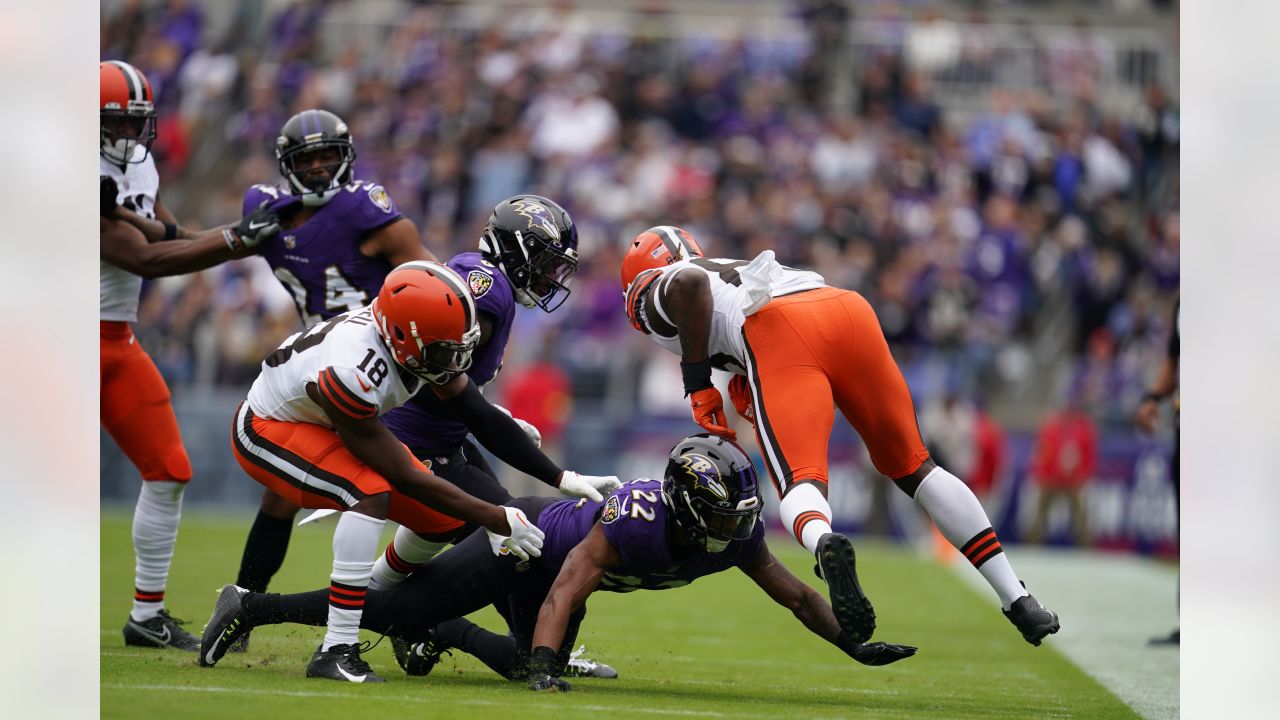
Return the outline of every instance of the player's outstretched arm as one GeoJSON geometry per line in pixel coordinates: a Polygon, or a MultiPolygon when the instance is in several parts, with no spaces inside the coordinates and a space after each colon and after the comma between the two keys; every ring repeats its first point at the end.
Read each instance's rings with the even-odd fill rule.
{"type": "Polygon", "coordinates": [[[540,609],[533,637],[529,682],[530,688],[536,691],[568,691],[571,685],[557,677],[559,671],[556,656],[563,642],[570,616],[581,607],[598,586],[607,568],[620,566],[621,560],[617,551],[604,535],[603,526],[597,521],[584,539],[569,552],[540,609]]]}
{"type": "Polygon", "coordinates": [[[306,389],[309,397],[326,412],[341,440],[354,455],[406,495],[430,507],[455,518],[482,525],[487,529],[502,536],[511,534],[503,509],[467,494],[455,486],[432,474],[419,470],[411,460],[411,455],[376,415],[362,418],[354,418],[328,398],[316,383],[309,383],[306,389]]]}
{"type": "Polygon", "coordinates": [[[801,581],[773,556],[766,543],[762,543],[760,553],[750,562],[742,567],[743,571],[776,602],[789,610],[813,633],[835,645],[852,658],[865,665],[885,665],[915,655],[916,647],[879,642],[873,643],[855,643],[842,631],[827,600],[811,587],[801,581]]]}
{"type": "Polygon", "coordinates": [[[220,234],[195,240],[179,240],[155,244],[149,243],[140,230],[125,220],[100,218],[100,257],[113,265],[141,277],[152,278],[196,272],[241,256],[225,242],[220,234]]]}
{"type": "Polygon", "coordinates": [[[467,375],[458,375],[444,385],[432,386],[436,394],[467,427],[481,444],[506,464],[568,494],[597,501],[603,500],[603,493],[611,492],[622,484],[616,476],[589,476],[562,470],[556,463],[546,456],[528,434],[510,415],[488,401],[467,375]]]}

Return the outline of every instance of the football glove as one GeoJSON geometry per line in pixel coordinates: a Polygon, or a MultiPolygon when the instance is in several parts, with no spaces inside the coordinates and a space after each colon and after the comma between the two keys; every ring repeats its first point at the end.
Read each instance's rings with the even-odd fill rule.
{"type": "Polygon", "coordinates": [[[534,691],[539,692],[569,692],[572,688],[571,684],[560,678],[549,675],[545,675],[535,676],[531,675],[529,679],[529,688],[534,691]]]}
{"type": "Polygon", "coordinates": [[[227,228],[223,230],[223,237],[229,248],[233,251],[237,251],[243,248],[253,248],[277,235],[280,230],[280,220],[275,211],[268,209],[269,200],[264,200],[257,209],[242,218],[235,228],[227,228]]]}
{"type": "Polygon", "coordinates": [[[522,561],[526,561],[531,557],[539,557],[545,534],[527,519],[522,510],[503,505],[511,535],[506,536],[494,533],[486,528],[492,552],[496,555],[504,554],[504,550],[514,555],[522,561]]]}
{"type": "Polygon", "coordinates": [[[842,630],[835,644],[855,661],[868,666],[880,666],[890,664],[912,656],[916,653],[917,647],[882,642],[866,643],[858,643],[854,641],[842,630]]]}
{"type": "Polygon", "coordinates": [[[723,399],[718,389],[714,387],[708,387],[692,392],[689,396],[694,421],[705,430],[716,435],[723,436],[731,440],[736,440],[736,432],[727,426],[727,421],[723,407],[723,399]]]}
{"type": "Polygon", "coordinates": [[[523,430],[536,447],[541,448],[542,437],[539,430],[532,424],[520,418],[515,418],[509,410],[502,406],[494,404],[494,407],[513,419],[518,426],[523,430]]]}
{"type": "Polygon", "coordinates": [[[114,212],[118,204],[117,200],[118,194],[118,186],[115,180],[109,176],[100,176],[100,213],[102,217],[110,217],[114,212]]]}
{"type": "Polygon", "coordinates": [[[605,494],[609,494],[621,487],[621,480],[616,476],[597,476],[583,475],[565,469],[558,487],[563,494],[574,497],[584,498],[598,502],[603,501],[605,494]]]}
{"type": "Polygon", "coordinates": [[[549,647],[539,646],[532,649],[529,661],[529,676],[528,683],[531,690],[542,692],[569,692],[572,686],[552,673],[558,672],[559,663],[556,652],[549,647]]]}
{"type": "Polygon", "coordinates": [[[756,422],[752,393],[746,377],[735,374],[731,379],[728,386],[730,398],[738,414],[754,427],[756,422]]]}

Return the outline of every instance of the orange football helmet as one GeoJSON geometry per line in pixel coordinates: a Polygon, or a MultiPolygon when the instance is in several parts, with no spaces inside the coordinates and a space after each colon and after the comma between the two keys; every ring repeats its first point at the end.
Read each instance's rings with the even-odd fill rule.
{"type": "Polygon", "coordinates": [[[100,62],[100,154],[108,160],[119,165],[142,162],[147,156],[133,157],[139,144],[148,151],[156,136],[156,115],[151,85],[144,74],[132,65],[121,61],[100,62]]]}
{"type": "Polygon", "coordinates": [[[690,233],[678,227],[672,226],[655,226],[641,233],[631,242],[623,258],[621,266],[621,285],[625,293],[637,276],[644,270],[661,267],[691,258],[705,256],[702,248],[690,233]]]}
{"type": "Polygon", "coordinates": [[[476,308],[466,283],[454,270],[438,263],[423,261],[412,261],[399,266],[389,273],[371,307],[378,330],[397,363],[419,378],[441,385],[470,367],[472,353],[480,335],[476,308]]]}
{"type": "Polygon", "coordinates": [[[640,272],[627,289],[625,296],[625,307],[628,318],[635,329],[647,334],[651,334],[646,311],[644,309],[644,302],[651,287],[662,277],[662,273],[656,268],[650,268],[640,272]]]}

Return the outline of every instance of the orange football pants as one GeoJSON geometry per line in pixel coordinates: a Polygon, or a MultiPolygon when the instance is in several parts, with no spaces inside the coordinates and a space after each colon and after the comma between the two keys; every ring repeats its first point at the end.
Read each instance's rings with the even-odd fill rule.
{"type": "MultiPolygon", "coordinates": [[[[232,448],[238,463],[255,480],[273,492],[297,506],[312,509],[323,508],[345,510],[371,495],[390,493],[389,519],[420,535],[436,535],[451,532],[461,527],[463,522],[432,509],[394,489],[386,479],[351,453],[334,430],[314,423],[281,421],[256,416],[245,402],[237,408],[232,430],[232,448]]],[[[403,449],[420,471],[429,472],[428,468],[402,445],[403,449]]]]}
{"type": "Polygon", "coordinates": [[[859,293],[833,288],[821,288],[776,298],[745,321],[743,331],[748,352],[748,379],[754,402],[757,439],[774,484],[780,494],[798,480],[828,481],[828,443],[837,406],[865,443],[877,471],[893,479],[912,474],[929,456],[918,429],[913,401],[905,381],[890,352],[874,311],[859,293]]]}
{"type": "Polygon", "coordinates": [[[100,420],[103,427],[138,469],[143,480],[188,482],[192,476],[190,461],[183,445],[176,417],[172,408],[169,389],[152,360],[136,341],[128,322],[100,321],[100,420]]]}

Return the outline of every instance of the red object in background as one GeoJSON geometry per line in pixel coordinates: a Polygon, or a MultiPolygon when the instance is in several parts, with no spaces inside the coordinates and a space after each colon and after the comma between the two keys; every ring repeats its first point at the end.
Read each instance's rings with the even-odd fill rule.
{"type": "Polygon", "coordinates": [[[1067,408],[1049,417],[1039,431],[1032,466],[1032,475],[1040,486],[1054,488],[1070,488],[1084,486],[1094,477],[1098,457],[1096,425],[1088,415],[1076,409],[1067,408]]]}
{"type": "Polygon", "coordinates": [[[504,401],[506,406],[514,416],[533,424],[540,432],[544,442],[555,442],[560,436],[572,410],[569,376],[557,366],[547,363],[535,363],[516,371],[507,385],[504,401]]]}
{"type": "Polygon", "coordinates": [[[975,446],[977,450],[974,466],[969,475],[968,483],[973,492],[980,497],[988,495],[994,487],[996,479],[1004,466],[1006,453],[1004,432],[995,420],[981,410],[976,410],[975,446]]]}
{"type": "Polygon", "coordinates": [[[158,162],[163,168],[162,176],[173,177],[181,173],[186,166],[189,159],[190,152],[188,132],[186,125],[175,113],[163,113],[157,120],[157,136],[152,148],[158,162]]]}

